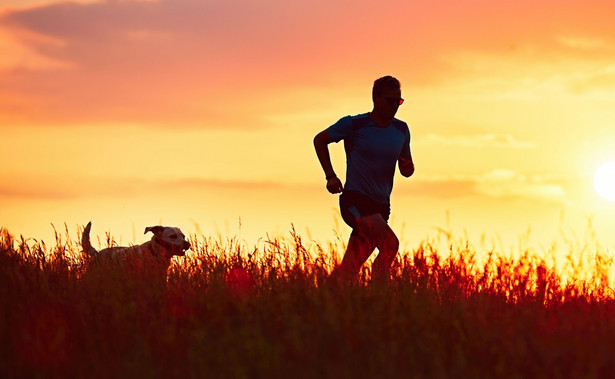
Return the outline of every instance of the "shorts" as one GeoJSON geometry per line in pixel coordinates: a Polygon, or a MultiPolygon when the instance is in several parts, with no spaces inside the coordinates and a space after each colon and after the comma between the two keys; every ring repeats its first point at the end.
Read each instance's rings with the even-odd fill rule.
{"type": "Polygon", "coordinates": [[[357,224],[357,220],[360,218],[375,214],[380,214],[386,222],[388,220],[390,213],[390,205],[377,202],[371,199],[371,198],[356,191],[344,190],[340,196],[340,210],[342,218],[346,224],[353,228],[353,234],[357,224]]]}

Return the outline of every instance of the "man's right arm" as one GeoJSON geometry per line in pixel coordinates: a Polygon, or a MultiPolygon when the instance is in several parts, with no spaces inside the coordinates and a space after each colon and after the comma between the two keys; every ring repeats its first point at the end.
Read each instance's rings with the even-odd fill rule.
{"type": "Polygon", "coordinates": [[[316,135],[313,141],[317,156],[325,174],[327,182],[326,186],[329,192],[334,193],[340,193],[343,189],[341,181],[336,175],[332,165],[328,147],[328,145],[334,141],[331,137],[327,129],[325,129],[316,135]]]}

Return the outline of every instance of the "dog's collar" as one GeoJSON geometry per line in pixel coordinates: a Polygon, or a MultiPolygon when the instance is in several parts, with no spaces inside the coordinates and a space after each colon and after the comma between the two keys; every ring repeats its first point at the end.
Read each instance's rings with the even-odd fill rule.
{"type": "MultiPolygon", "coordinates": [[[[154,237],[154,242],[168,250],[174,251],[173,250],[173,245],[155,236],[154,237]]],[[[154,249],[152,249],[152,254],[156,255],[157,257],[156,250],[154,249]]]]}
{"type": "MultiPolygon", "coordinates": [[[[168,242],[158,238],[159,237],[154,236],[153,240],[158,244],[170,251],[173,251],[177,249],[177,246],[172,244],[168,242]]],[[[154,249],[152,249],[152,253],[156,256],[157,256],[154,249]]]]}

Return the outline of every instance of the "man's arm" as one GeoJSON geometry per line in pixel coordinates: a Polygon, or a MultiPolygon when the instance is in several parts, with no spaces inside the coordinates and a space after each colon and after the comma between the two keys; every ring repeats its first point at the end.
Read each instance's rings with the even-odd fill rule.
{"type": "Polygon", "coordinates": [[[415,169],[413,161],[411,154],[407,154],[409,155],[401,156],[399,157],[398,161],[400,173],[405,177],[409,177],[413,175],[415,169]]]}
{"type": "Polygon", "coordinates": [[[336,175],[331,162],[328,146],[330,143],[334,142],[329,133],[326,129],[316,135],[313,141],[317,156],[325,174],[327,181],[327,189],[331,194],[340,193],[343,189],[341,181],[336,175]]]}

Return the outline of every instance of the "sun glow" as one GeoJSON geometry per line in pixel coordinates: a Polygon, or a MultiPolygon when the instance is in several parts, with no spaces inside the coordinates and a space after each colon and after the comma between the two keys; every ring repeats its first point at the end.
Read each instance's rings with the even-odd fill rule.
{"type": "Polygon", "coordinates": [[[598,194],[605,199],[611,201],[615,201],[615,161],[611,161],[604,164],[599,167],[596,171],[594,177],[594,186],[598,194]]]}

